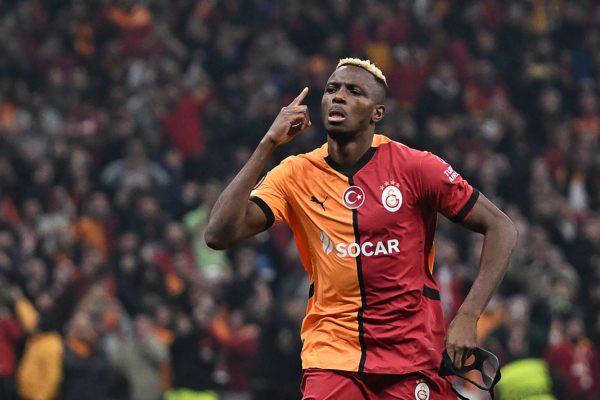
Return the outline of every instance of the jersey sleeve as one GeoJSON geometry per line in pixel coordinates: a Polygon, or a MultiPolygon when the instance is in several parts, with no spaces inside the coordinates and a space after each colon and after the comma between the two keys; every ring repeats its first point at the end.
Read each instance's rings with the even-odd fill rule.
{"type": "Polygon", "coordinates": [[[465,180],[447,163],[440,158],[430,153],[425,153],[421,161],[420,169],[421,187],[422,195],[425,201],[434,209],[455,223],[460,223],[466,220],[469,216],[479,196],[479,191],[475,189],[465,180]]]}
{"type": "Polygon", "coordinates": [[[264,213],[267,219],[267,230],[276,222],[288,220],[289,211],[290,209],[286,194],[286,183],[289,182],[290,168],[289,163],[285,159],[282,163],[267,173],[259,182],[251,193],[249,200],[258,205],[264,213]]]}

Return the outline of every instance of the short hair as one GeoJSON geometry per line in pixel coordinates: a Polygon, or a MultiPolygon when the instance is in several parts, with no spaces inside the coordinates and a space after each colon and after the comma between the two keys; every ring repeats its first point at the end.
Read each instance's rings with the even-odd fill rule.
{"type": "Polygon", "coordinates": [[[377,81],[383,86],[387,89],[387,82],[386,78],[380,69],[373,63],[369,60],[363,60],[356,58],[345,58],[340,60],[336,68],[337,69],[343,66],[350,65],[359,67],[364,69],[373,75],[377,81]]]}

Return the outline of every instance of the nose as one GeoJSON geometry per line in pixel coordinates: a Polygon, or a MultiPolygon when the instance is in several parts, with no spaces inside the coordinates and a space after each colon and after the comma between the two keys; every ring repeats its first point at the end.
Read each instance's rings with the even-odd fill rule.
{"type": "Polygon", "coordinates": [[[333,103],[346,104],[345,95],[346,95],[345,91],[346,92],[345,88],[340,88],[335,94],[335,95],[332,100],[333,103]]]}

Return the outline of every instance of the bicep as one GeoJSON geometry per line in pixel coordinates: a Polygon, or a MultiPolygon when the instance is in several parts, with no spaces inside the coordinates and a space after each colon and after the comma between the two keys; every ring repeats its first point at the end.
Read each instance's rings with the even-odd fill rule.
{"type": "Polygon", "coordinates": [[[474,205],[470,215],[459,225],[461,225],[474,232],[481,233],[485,233],[493,224],[501,222],[510,222],[507,216],[501,211],[489,200],[481,193],[474,205]]]}
{"type": "Polygon", "coordinates": [[[238,233],[239,237],[239,241],[241,241],[249,238],[268,229],[270,226],[268,219],[264,211],[255,202],[248,200],[247,207],[242,227],[240,232],[238,233]]]}

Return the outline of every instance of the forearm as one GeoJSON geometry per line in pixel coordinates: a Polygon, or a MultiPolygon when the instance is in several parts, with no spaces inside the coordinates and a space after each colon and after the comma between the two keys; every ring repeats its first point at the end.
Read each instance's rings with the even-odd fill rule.
{"type": "Polygon", "coordinates": [[[459,310],[458,314],[476,319],[478,319],[497,289],[508,267],[511,255],[516,244],[518,233],[511,221],[507,218],[499,218],[498,221],[487,228],[484,233],[485,236],[480,261],[478,274],[465,300],[459,310]]]}
{"type": "Polygon", "coordinates": [[[260,143],[247,163],[222,193],[213,207],[204,235],[207,244],[212,248],[222,249],[230,247],[243,239],[242,235],[244,231],[244,218],[246,214],[248,205],[248,199],[255,184],[268,159],[276,147],[273,142],[265,138],[260,143]]]}

